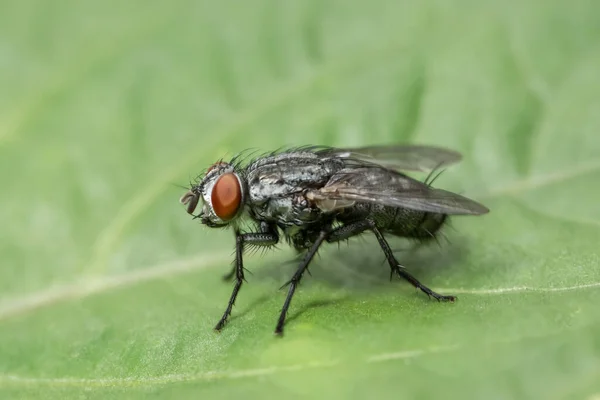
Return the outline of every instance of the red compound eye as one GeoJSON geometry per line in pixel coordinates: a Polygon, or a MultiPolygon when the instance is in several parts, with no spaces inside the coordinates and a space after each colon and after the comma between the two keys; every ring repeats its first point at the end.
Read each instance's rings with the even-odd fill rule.
{"type": "Polygon", "coordinates": [[[241,188],[237,177],[232,173],[227,173],[220,176],[216,182],[212,190],[211,197],[212,206],[215,213],[220,219],[225,221],[230,219],[236,215],[241,203],[241,188]]]}

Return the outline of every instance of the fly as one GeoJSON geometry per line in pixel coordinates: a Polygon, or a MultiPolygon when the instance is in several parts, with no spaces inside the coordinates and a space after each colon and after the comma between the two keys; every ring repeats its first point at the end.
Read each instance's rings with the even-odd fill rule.
{"type": "Polygon", "coordinates": [[[209,227],[232,227],[235,234],[235,261],[232,271],[224,277],[235,280],[235,285],[225,312],[215,327],[218,332],[225,326],[244,280],[243,253],[249,247],[273,247],[282,237],[303,256],[295,273],[286,284],[288,292],[276,325],[275,334],[282,334],[287,313],[296,289],[315,254],[323,243],[336,243],[369,231],[375,235],[393,274],[403,278],[429,296],[441,301],[455,301],[455,296],[436,293],[411,275],[396,259],[384,235],[392,235],[425,241],[434,237],[450,215],[480,215],[490,211],[484,206],[463,196],[431,186],[432,180],[419,181],[399,171],[433,171],[461,160],[461,155],[455,151],[429,146],[401,145],[397,146],[375,146],[356,148],[337,148],[310,146],[270,153],[243,164],[239,155],[228,162],[220,161],[212,165],[201,178],[180,199],[189,213],[209,227]],[[254,228],[251,232],[241,231],[242,218],[249,220],[254,228]],[[193,214],[201,204],[199,214],[193,214]]]}

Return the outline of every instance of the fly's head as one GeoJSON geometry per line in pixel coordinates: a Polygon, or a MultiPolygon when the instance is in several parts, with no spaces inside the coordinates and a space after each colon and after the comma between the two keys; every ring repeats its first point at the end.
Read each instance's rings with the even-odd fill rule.
{"type": "Polygon", "coordinates": [[[217,162],[210,167],[204,177],[198,184],[194,185],[180,198],[180,202],[186,206],[186,211],[195,218],[199,218],[202,223],[210,227],[224,227],[236,220],[243,209],[245,194],[242,179],[231,164],[223,162],[217,162]],[[193,214],[201,202],[201,209],[199,213],[195,215],[193,214]]]}

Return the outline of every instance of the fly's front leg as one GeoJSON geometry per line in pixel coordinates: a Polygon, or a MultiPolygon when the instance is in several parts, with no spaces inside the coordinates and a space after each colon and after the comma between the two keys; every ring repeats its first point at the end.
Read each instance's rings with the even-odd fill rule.
{"type": "Polygon", "coordinates": [[[278,243],[278,236],[276,230],[266,224],[261,224],[261,228],[262,232],[252,233],[246,233],[242,234],[236,231],[236,253],[235,258],[234,271],[236,282],[227,307],[222,317],[215,327],[215,330],[219,331],[224,327],[231,312],[239,291],[244,281],[243,252],[246,244],[257,246],[272,246],[278,243]]]}
{"type": "Polygon", "coordinates": [[[345,225],[336,229],[328,237],[328,242],[334,242],[347,239],[351,237],[362,233],[366,230],[371,230],[375,235],[380,246],[383,251],[391,269],[392,274],[395,274],[404,279],[429,296],[441,301],[455,301],[455,296],[450,296],[442,295],[432,290],[423,284],[413,276],[406,271],[398,262],[394,256],[393,252],[388,243],[374,221],[368,219],[345,225]]]}

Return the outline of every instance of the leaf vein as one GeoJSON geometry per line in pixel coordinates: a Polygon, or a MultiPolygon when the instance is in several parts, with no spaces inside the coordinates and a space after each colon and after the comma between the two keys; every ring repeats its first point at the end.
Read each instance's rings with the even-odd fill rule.
{"type": "MultiPolygon", "coordinates": [[[[259,368],[252,368],[236,370],[215,370],[192,374],[172,374],[150,377],[95,378],[57,378],[29,377],[12,374],[0,374],[0,384],[9,385],[49,386],[62,387],[68,386],[75,387],[132,387],[162,385],[180,382],[209,381],[228,379],[236,379],[268,376],[288,372],[293,372],[310,369],[329,368],[348,364],[342,360],[328,360],[326,361],[315,361],[284,366],[274,366],[259,368]]],[[[376,363],[412,359],[433,354],[454,352],[464,348],[464,344],[455,344],[451,345],[434,346],[418,349],[372,354],[358,361],[362,363],[376,363]]],[[[528,336],[523,336],[494,341],[489,343],[480,343],[484,346],[510,344],[518,343],[524,340],[533,338],[528,336]]],[[[561,331],[534,336],[536,338],[546,337],[563,333],[561,331]]]]}
{"type": "Polygon", "coordinates": [[[519,193],[531,191],[540,188],[560,183],[570,179],[574,179],[587,174],[600,171],[600,160],[593,160],[573,168],[557,171],[528,178],[516,181],[510,184],[493,188],[488,191],[477,196],[478,198],[483,199],[498,198],[496,197],[515,195],[519,193]]]}

